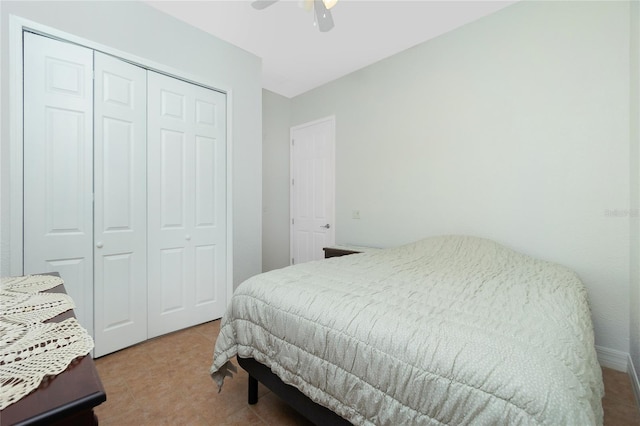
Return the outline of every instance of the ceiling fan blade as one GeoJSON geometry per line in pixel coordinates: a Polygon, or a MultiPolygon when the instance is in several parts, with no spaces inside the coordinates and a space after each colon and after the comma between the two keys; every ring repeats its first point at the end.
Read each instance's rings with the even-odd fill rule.
{"type": "Polygon", "coordinates": [[[320,32],[326,32],[330,30],[334,27],[334,24],[332,16],[331,11],[326,8],[322,0],[314,0],[314,8],[318,25],[320,32]]]}
{"type": "Polygon", "coordinates": [[[250,4],[253,8],[258,10],[262,10],[272,5],[278,1],[279,0],[255,0],[250,4]]]}

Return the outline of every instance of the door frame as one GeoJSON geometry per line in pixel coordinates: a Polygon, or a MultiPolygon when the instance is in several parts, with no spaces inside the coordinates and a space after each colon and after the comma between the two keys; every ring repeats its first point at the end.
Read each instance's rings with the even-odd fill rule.
{"type": "Polygon", "coordinates": [[[198,76],[107,46],[56,29],[15,15],[9,15],[9,72],[10,90],[9,94],[10,171],[9,183],[11,204],[10,209],[10,225],[8,231],[10,239],[10,266],[9,275],[23,275],[23,267],[23,154],[23,32],[27,31],[58,40],[75,44],[116,57],[140,67],[219,92],[226,94],[226,151],[226,213],[227,217],[226,244],[226,279],[227,305],[230,301],[233,291],[233,211],[232,182],[233,172],[232,167],[233,127],[232,123],[233,93],[232,89],[207,77],[198,76]]]}
{"type": "Polygon", "coordinates": [[[293,149],[294,145],[293,138],[294,131],[307,127],[327,122],[331,125],[332,135],[330,142],[330,156],[332,163],[332,168],[333,174],[329,177],[332,181],[333,193],[333,210],[329,215],[333,229],[332,234],[335,243],[336,225],[335,227],[336,207],[336,187],[335,183],[336,167],[335,155],[336,151],[336,132],[335,115],[334,115],[290,127],[290,144],[289,142],[290,154],[289,196],[290,201],[289,236],[290,242],[289,263],[292,264],[294,249],[293,219],[295,216],[295,201],[294,196],[295,192],[292,190],[293,182],[292,182],[294,171],[294,154],[293,149]]]}

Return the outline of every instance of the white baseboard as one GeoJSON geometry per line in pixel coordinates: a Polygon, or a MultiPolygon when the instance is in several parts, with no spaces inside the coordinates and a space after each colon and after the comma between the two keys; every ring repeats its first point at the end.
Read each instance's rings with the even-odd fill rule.
{"type": "Polygon", "coordinates": [[[636,399],[639,408],[640,406],[640,378],[638,374],[638,370],[634,367],[633,360],[629,354],[628,363],[628,371],[636,399]]]}
{"type": "Polygon", "coordinates": [[[630,355],[628,353],[596,345],[595,347],[599,364],[603,367],[611,368],[612,369],[623,372],[628,372],[629,366],[630,355]]]}

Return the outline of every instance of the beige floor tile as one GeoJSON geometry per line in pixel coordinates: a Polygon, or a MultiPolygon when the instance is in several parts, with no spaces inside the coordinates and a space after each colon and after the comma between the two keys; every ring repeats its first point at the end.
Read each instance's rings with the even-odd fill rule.
{"type": "Polygon", "coordinates": [[[603,369],[603,381],[605,385],[605,398],[613,398],[618,401],[627,403],[631,405],[635,405],[635,397],[629,376],[627,373],[609,369],[603,369]]]}
{"type": "Polygon", "coordinates": [[[638,412],[638,408],[622,402],[606,400],[602,402],[605,413],[604,420],[604,426],[640,426],[640,413],[638,412]]]}
{"type": "Polygon", "coordinates": [[[313,424],[288,405],[273,393],[269,393],[269,394],[259,398],[258,403],[250,406],[250,407],[267,425],[282,426],[313,426],[313,424]]]}
{"type": "Polygon", "coordinates": [[[136,409],[121,411],[110,416],[106,416],[96,413],[99,420],[99,426],[140,426],[146,423],[146,419],[142,410],[136,409]]]}
{"type": "Polygon", "coordinates": [[[245,406],[237,412],[226,418],[221,418],[219,424],[217,419],[213,419],[212,424],[223,426],[241,426],[260,425],[262,426],[266,424],[249,408],[245,406]]]}
{"type": "Polygon", "coordinates": [[[116,381],[115,380],[109,381],[102,380],[107,396],[107,401],[95,408],[96,415],[100,418],[114,417],[120,415],[122,412],[137,411],[141,409],[138,405],[129,389],[127,384],[124,380],[116,381]]]}
{"type": "Polygon", "coordinates": [[[196,332],[202,335],[202,336],[213,344],[219,332],[220,326],[220,321],[213,321],[200,325],[196,326],[192,329],[196,332]]]}

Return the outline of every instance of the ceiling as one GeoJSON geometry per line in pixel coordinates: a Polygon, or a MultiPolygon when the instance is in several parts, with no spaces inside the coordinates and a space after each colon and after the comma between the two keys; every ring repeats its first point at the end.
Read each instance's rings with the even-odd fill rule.
{"type": "Polygon", "coordinates": [[[255,10],[248,0],[223,1],[219,0],[201,1],[148,1],[150,5],[185,22],[262,58],[262,83],[264,88],[284,96],[291,98],[333,80],[508,6],[516,0],[485,1],[479,0],[466,1],[458,0],[435,1],[425,0],[400,1],[342,0],[331,10],[335,26],[331,31],[322,34],[314,25],[314,14],[305,9],[298,0],[282,0],[263,10],[255,10]]]}

